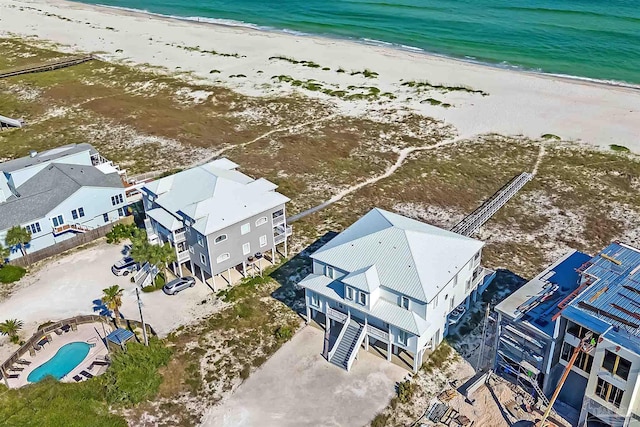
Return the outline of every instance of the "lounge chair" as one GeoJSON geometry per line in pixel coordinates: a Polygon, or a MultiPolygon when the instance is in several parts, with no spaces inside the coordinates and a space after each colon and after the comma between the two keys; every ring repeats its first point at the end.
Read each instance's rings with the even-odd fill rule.
{"type": "Polygon", "coordinates": [[[80,375],[76,375],[72,378],[77,382],[79,382],[83,380],[83,379],[80,375]]]}
{"type": "Polygon", "coordinates": [[[79,373],[89,379],[94,377],[95,376],[85,370],[84,370],[79,373]]]}
{"type": "Polygon", "coordinates": [[[62,332],[63,334],[62,329],[59,328],[54,331],[58,336],[62,334],[62,332]]]}
{"type": "Polygon", "coordinates": [[[11,374],[7,376],[7,379],[15,379],[19,378],[19,374],[11,374]]]}
{"type": "Polygon", "coordinates": [[[67,332],[69,332],[70,328],[71,328],[68,324],[61,327],[62,331],[66,333],[67,332]]]}
{"type": "Polygon", "coordinates": [[[110,365],[110,362],[101,360],[96,360],[92,363],[95,365],[100,366],[106,366],[110,365]]]}
{"type": "Polygon", "coordinates": [[[8,370],[13,371],[22,371],[25,369],[22,367],[17,367],[13,366],[8,370]]]}
{"type": "Polygon", "coordinates": [[[40,345],[36,344],[37,345],[33,345],[35,346],[33,347],[36,352],[41,350],[43,348],[40,345]]]}
{"type": "Polygon", "coordinates": [[[19,364],[23,365],[27,365],[27,366],[31,364],[31,362],[27,360],[23,359],[20,359],[16,362],[19,364]]]}

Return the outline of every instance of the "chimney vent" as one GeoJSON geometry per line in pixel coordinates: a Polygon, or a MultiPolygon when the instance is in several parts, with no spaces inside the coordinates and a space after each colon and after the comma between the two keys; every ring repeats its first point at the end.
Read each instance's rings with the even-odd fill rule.
{"type": "Polygon", "coordinates": [[[38,152],[34,150],[30,150],[30,152],[29,153],[31,158],[35,158],[33,157],[37,156],[38,152]]]}

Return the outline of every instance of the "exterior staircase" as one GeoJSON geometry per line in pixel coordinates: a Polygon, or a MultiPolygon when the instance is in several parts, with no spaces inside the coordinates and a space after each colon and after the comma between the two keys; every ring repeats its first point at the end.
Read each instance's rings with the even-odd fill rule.
{"type": "Polygon", "coordinates": [[[353,360],[352,356],[354,352],[358,351],[359,346],[362,342],[361,338],[363,334],[364,326],[351,319],[347,319],[347,323],[345,325],[332,350],[329,355],[329,362],[348,371],[350,367],[350,359],[353,360]]]}

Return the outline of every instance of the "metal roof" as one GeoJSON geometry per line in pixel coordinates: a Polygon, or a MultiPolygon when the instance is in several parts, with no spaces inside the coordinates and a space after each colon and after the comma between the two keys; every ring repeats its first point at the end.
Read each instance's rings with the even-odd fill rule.
{"type": "Polygon", "coordinates": [[[432,300],[474,256],[484,246],[483,242],[473,239],[390,212],[375,208],[361,218],[313,254],[312,258],[347,272],[353,272],[371,266],[375,266],[382,286],[426,303],[432,300]]]}
{"type": "Polygon", "coordinates": [[[174,231],[179,229],[179,228],[183,227],[182,221],[177,219],[174,215],[162,208],[156,208],[150,210],[146,212],[147,216],[153,219],[159,223],[165,228],[170,231],[174,231]]]}
{"type": "Polygon", "coordinates": [[[402,329],[413,334],[420,335],[429,328],[429,323],[414,312],[403,308],[397,305],[380,298],[376,302],[370,310],[365,307],[353,301],[344,298],[344,286],[339,280],[335,280],[323,275],[310,274],[299,283],[300,286],[327,297],[335,301],[338,301],[359,311],[368,313],[372,316],[402,329]]]}
{"type": "Polygon", "coordinates": [[[610,325],[615,326],[626,331],[634,336],[636,340],[640,338],[640,250],[622,243],[614,242],[605,248],[588,262],[587,267],[583,272],[583,278],[592,283],[569,304],[574,311],[563,312],[563,316],[570,318],[578,311],[589,317],[594,317],[610,325]]]}
{"type": "Polygon", "coordinates": [[[92,154],[98,154],[97,150],[90,144],[86,143],[81,143],[79,144],[71,144],[55,148],[31,155],[8,161],[0,164],[0,171],[7,172],[13,172],[17,170],[58,159],[66,156],[82,152],[88,150],[92,154]]]}
{"type": "Polygon", "coordinates": [[[133,332],[121,328],[119,328],[108,334],[106,338],[110,341],[116,344],[121,345],[125,343],[129,340],[134,336],[133,332]]]}
{"type": "Polygon", "coordinates": [[[53,163],[40,171],[17,188],[15,192],[18,196],[13,194],[4,202],[0,203],[0,231],[18,225],[24,225],[30,222],[44,218],[45,216],[82,187],[100,187],[123,188],[123,183],[117,173],[105,174],[93,166],[53,163]]]}
{"type": "Polygon", "coordinates": [[[227,159],[222,158],[201,166],[195,167],[144,185],[143,191],[156,196],[154,203],[177,216],[191,218],[196,222],[192,227],[202,234],[207,235],[267,210],[289,202],[289,198],[275,191],[276,185],[265,179],[256,180],[234,169],[239,166],[227,159]]]}
{"type": "Polygon", "coordinates": [[[341,279],[342,282],[355,288],[365,291],[369,293],[380,286],[380,280],[375,265],[372,265],[355,271],[346,275],[346,276],[341,279]]]}

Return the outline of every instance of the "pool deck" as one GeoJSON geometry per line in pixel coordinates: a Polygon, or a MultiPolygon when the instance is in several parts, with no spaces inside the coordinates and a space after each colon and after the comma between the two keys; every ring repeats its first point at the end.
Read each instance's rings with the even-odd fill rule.
{"type": "MultiPolygon", "coordinates": [[[[74,382],[73,377],[77,375],[84,370],[88,371],[93,375],[99,375],[107,368],[103,366],[96,366],[91,370],[88,369],[92,362],[97,359],[102,359],[108,354],[108,350],[103,340],[104,337],[112,331],[110,327],[101,323],[79,324],[76,331],[71,330],[60,335],[51,332],[52,341],[44,345],[40,351],[36,352],[35,356],[31,356],[27,353],[22,358],[30,362],[30,365],[25,365],[15,364],[14,367],[25,368],[21,371],[13,371],[6,373],[9,375],[19,374],[18,378],[9,378],[8,383],[11,388],[17,388],[29,384],[27,378],[31,372],[54,356],[60,348],[66,344],[74,342],[86,342],[90,344],[96,344],[89,352],[82,362],[64,377],[59,381],[66,382],[74,382]]],[[[81,376],[83,380],[87,377],[81,376]]]]}

